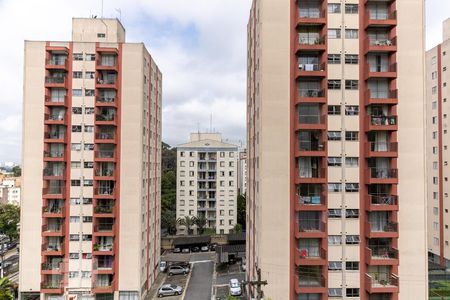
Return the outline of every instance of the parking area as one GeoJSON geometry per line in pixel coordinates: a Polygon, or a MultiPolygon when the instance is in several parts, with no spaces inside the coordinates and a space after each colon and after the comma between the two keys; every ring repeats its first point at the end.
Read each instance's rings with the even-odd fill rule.
{"type": "MultiPolygon", "coordinates": [[[[170,277],[165,273],[160,273],[157,278],[155,283],[146,298],[146,300],[150,300],[157,299],[158,297],[158,291],[160,287],[164,284],[172,284],[181,286],[183,288],[183,292],[185,291],[187,282],[190,276],[190,274],[186,275],[178,275],[170,276],[170,277]]],[[[181,296],[168,296],[164,297],[164,299],[171,300],[181,300],[183,295],[179,295],[181,296]]]]}

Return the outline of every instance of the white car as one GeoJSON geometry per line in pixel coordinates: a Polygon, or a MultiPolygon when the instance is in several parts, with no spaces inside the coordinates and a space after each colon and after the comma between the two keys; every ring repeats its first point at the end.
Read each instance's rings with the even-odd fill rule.
{"type": "Polygon", "coordinates": [[[160,272],[165,272],[167,268],[167,262],[165,261],[161,261],[159,266],[160,268],[160,272]]]}
{"type": "Polygon", "coordinates": [[[171,284],[166,284],[162,285],[158,292],[158,297],[168,296],[177,295],[181,295],[182,293],[182,287],[180,286],[175,285],[171,284]]]}
{"type": "Polygon", "coordinates": [[[231,296],[240,296],[242,293],[240,284],[238,280],[239,279],[231,279],[229,284],[231,296]]]}

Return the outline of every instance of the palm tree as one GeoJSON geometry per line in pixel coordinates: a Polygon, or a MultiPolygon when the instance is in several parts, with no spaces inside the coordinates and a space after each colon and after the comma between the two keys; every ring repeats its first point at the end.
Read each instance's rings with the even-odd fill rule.
{"type": "Polygon", "coordinates": [[[8,277],[5,277],[0,279],[0,299],[3,300],[11,300],[13,299],[13,295],[12,293],[13,289],[13,285],[9,279],[8,277]]]}
{"type": "Polygon", "coordinates": [[[190,235],[194,232],[193,231],[192,227],[194,224],[194,218],[189,216],[185,216],[184,218],[179,218],[177,219],[177,223],[181,226],[187,227],[186,228],[189,236],[190,235]]]}
{"type": "Polygon", "coordinates": [[[199,235],[203,234],[205,228],[207,223],[207,218],[206,220],[205,216],[201,215],[202,216],[196,217],[194,218],[194,222],[197,227],[198,233],[199,235]]]}

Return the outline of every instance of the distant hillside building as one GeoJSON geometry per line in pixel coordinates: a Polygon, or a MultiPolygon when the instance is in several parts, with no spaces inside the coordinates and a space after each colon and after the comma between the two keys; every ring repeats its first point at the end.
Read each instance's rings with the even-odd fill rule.
{"type": "MultiPolygon", "coordinates": [[[[177,204],[176,215],[177,219],[187,216],[196,217],[204,216],[207,220],[206,225],[207,228],[215,228],[217,233],[227,233],[235,226],[237,217],[237,191],[238,185],[237,181],[238,149],[236,145],[222,142],[220,133],[192,133],[188,143],[179,145],[177,149],[177,204]]],[[[187,229],[183,226],[178,226],[178,234],[187,234],[187,229]]]]}

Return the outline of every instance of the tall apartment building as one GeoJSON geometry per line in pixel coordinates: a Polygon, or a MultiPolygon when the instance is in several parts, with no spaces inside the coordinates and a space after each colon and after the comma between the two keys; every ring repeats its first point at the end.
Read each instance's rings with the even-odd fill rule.
{"type": "Polygon", "coordinates": [[[74,19],[71,42],[44,41],[25,41],[23,144],[23,168],[20,255],[20,299],[32,299],[40,294],[40,299],[142,299],[157,276],[160,250],[160,211],[161,73],[143,43],[125,43],[125,29],[117,19],[74,19]]]}
{"type": "MultiPolygon", "coordinates": [[[[263,288],[266,297],[272,299],[296,299],[303,300],[332,299],[394,300],[427,299],[427,281],[425,184],[424,61],[424,0],[311,0],[253,0],[248,27],[248,95],[247,110],[249,175],[247,197],[247,279],[256,279],[257,267],[261,269],[262,279],[269,283],[263,288]]],[[[257,290],[249,289],[254,296],[257,290]]]]}
{"type": "MultiPolygon", "coordinates": [[[[238,146],[231,144],[222,142],[221,133],[191,133],[189,142],[177,146],[177,181],[176,214],[177,219],[187,216],[194,217],[203,217],[207,219],[206,228],[214,228],[218,234],[226,234],[236,225],[237,215],[237,180],[238,146]]],[[[178,226],[178,234],[188,234],[186,226],[178,226]]]]}
{"type": "Polygon", "coordinates": [[[239,152],[238,169],[238,193],[243,195],[246,193],[247,187],[247,153],[246,149],[244,149],[239,152]]]}
{"type": "Polygon", "coordinates": [[[427,127],[426,138],[427,144],[426,153],[428,178],[427,176],[428,224],[428,246],[429,256],[431,260],[445,267],[450,268],[450,231],[448,227],[450,223],[450,218],[449,211],[450,207],[448,200],[450,190],[448,182],[450,171],[448,164],[450,157],[446,150],[448,146],[447,118],[450,114],[450,107],[447,101],[449,94],[447,83],[450,83],[450,77],[447,71],[447,66],[450,66],[450,18],[443,23],[443,42],[432,49],[426,52],[426,105],[427,127]]]}

